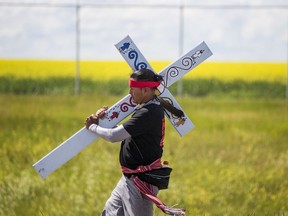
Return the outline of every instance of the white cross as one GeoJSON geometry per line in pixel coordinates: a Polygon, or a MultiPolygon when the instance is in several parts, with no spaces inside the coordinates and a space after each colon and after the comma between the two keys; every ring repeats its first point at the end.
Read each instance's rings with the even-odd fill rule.
{"type": "MultiPolygon", "coordinates": [[[[49,153],[33,165],[34,169],[40,174],[42,178],[46,177],[81,151],[99,137],[96,134],[91,132],[84,127],[77,132],[49,153]]],[[[212,53],[205,43],[203,42],[181,57],[176,61],[168,66],[159,73],[164,79],[164,83],[158,87],[158,91],[162,94],[160,96],[171,103],[177,108],[182,109],[167,88],[182,77],[191,70],[212,55],[212,53]]],[[[106,112],[106,117],[102,120],[99,121],[99,125],[106,128],[112,128],[133,112],[136,105],[132,100],[131,96],[127,95],[111,107],[106,112]]],[[[133,70],[137,70],[141,68],[147,68],[153,70],[129,36],[128,36],[115,45],[121,54],[133,70]]],[[[184,118],[176,118],[169,112],[166,116],[181,136],[185,135],[188,132],[195,126],[184,112],[184,118]]]]}

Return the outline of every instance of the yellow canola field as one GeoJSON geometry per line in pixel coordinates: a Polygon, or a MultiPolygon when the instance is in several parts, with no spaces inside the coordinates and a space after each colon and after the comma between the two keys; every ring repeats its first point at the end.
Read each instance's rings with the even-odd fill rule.
{"type": "MultiPolygon", "coordinates": [[[[205,62],[183,77],[186,79],[209,79],[213,78],[225,81],[238,80],[253,81],[257,80],[266,81],[277,81],[282,83],[286,83],[287,77],[287,65],[284,63],[264,63],[232,62],[205,62]]],[[[0,60],[0,76],[12,76],[15,78],[24,78],[43,79],[51,77],[75,77],[76,65],[75,61],[40,60],[0,60]]],[[[80,64],[80,76],[82,79],[103,80],[103,81],[115,79],[127,79],[132,72],[128,65],[123,61],[82,61],[80,64]]],[[[170,64],[172,62],[166,61],[154,61],[149,62],[156,72],[159,72],[170,64]]]]}

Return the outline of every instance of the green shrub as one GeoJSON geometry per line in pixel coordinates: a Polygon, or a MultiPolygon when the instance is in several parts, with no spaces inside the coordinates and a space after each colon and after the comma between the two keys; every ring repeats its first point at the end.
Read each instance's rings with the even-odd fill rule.
{"type": "MultiPolygon", "coordinates": [[[[226,82],[215,79],[203,79],[191,80],[183,79],[183,94],[185,95],[201,97],[206,96],[226,96],[230,97],[271,98],[285,98],[285,84],[279,82],[253,81],[250,82],[241,80],[237,80],[226,82]]],[[[75,79],[67,77],[68,78],[60,78],[54,77],[43,79],[16,78],[5,76],[0,78],[0,93],[27,94],[74,94],[75,79]]],[[[122,95],[128,92],[129,88],[127,84],[127,80],[94,81],[86,79],[82,79],[80,82],[80,89],[82,93],[91,93],[100,94],[104,92],[108,94],[117,95],[122,95]]],[[[174,94],[177,94],[177,82],[168,89],[174,94]]]]}

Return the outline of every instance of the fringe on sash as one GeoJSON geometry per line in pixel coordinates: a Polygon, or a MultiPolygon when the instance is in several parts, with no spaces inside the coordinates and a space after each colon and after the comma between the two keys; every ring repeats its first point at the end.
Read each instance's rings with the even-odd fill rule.
{"type": "Polygon", "coordinates": [[[153,190],[153,186],[152,185],[140,180],[137,176],[133,176],[133,181],[137,189],[148,198],[160,209],[166,214],[176,216],[186,216],[185,210],[184,209],[174,208],[168,206],[163,203],[157,196],[153,190]]]}

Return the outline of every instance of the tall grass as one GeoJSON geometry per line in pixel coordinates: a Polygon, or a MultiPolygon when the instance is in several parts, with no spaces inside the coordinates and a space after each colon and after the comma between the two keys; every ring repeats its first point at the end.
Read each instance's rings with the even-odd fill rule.
{"type": "MultiPolygon", "coordinates": [[[[205,63],[191,72],[183,81],[184,96],[176,99],[197,127],[182,138],[167,121],[164,154],[163,159],[169,160],[173,170],[169,188],[158,195],[169,205],[179,204],[179,207],[185,207],[189,215],[288,215],[288,134],[288,106],[285,98],[286,68],[285,64],[271,64],[205,63]]],[[[100,139],[95,142],[44,180],[31,168],[33,164],[82,127],[85,117],[104,105],[110,106],[128,93],[127,78],[131,72],[125,62],[109,62],[81,62],[81,95],[73,95],[75,63],[70,61],[16,61],[0,60],[0,181],[0,215],[11,216],[19,215],[60,216],[86,216],[99,215],[108,197],[121,175],[118,161],[119,145],[108,143],[100,139]]],[[[168,62],[151,64],[157,72],[166,66],[168,62]]],[[[169,88],[174,95],[178,86],[174,85],[169,88]]],[[[155,215],[164,215],[155,208],[155,215]]]]}
{"type": "MultiPolygon", "coordinates": [[[[160,196],[167,204],[172,205],[178,203],[180,207],[185,207],[188,215],[288,215],[287,199],[288,195],[288,144],[287,101],[280,99],[237,99],[214,97],[199,98],[191,97],[176,98],[197,127],[182,138],[177,133],[167,121],[165,138],[164,159],[169,160],[173,170],[169,189],[160,192],[160,196]]],[[[119,145],[108,143],[100,139],[93,143],[78,155],[43,181],[31,165],[83,126],[83,122],[86,117],[104,104],[109,106],[119,99],[119,96],[104,94],[83,94],[79,96],[55,95],[6,95],[0,94],[0,138],[1,142],[0,155],[1,159],[0,172],[0,215],[10,216],[19,215],[87,216],[99,215],[105,202],[121,175],[118,160],[119,145]]],[[[159,210],[155,208],[155,215],[163,215],[159,210]]]]}
{"type": "MultiPolygon", "coordinates": [[[[229,82],[222,81],[217,79],[196,79],[191,80],[183,80],[183,94],[193,96],[221,96],[230,97],[269,98],[285,98],[286,87],[284,83],[278,82],[254,81],[249,82],[241,80],[236,80],[229,82]]],[[[37,79],[22,78],[22,79],[10,77],[0,77],[0,93],[29,94],[64,94],[69,95],[74,93],[75,80],[72,78],[63,78],[53,77],[45,79],[37,79]]],[[[82,93],[89,93],[102,94],[103,92],[107,94],[120,95],[128,93],[128,85],[127,80],[119,80],[97,81],[89,80],[81,80],[80,87],[82,93]]],[[[168,89],[174,94],[177,94],[177,84],[175,84],[168,89]]]]}

